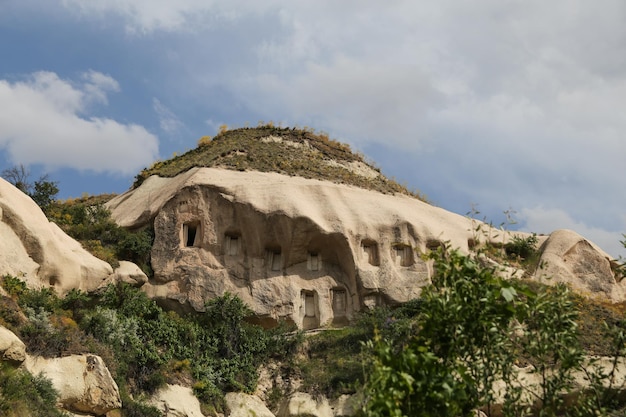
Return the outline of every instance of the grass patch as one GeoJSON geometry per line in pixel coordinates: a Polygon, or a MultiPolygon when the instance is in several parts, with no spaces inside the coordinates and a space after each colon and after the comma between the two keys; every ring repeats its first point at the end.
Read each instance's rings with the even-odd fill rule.
{"type": "Polygon", "coordinates": [[[331,139],[324,133],[317,134],[310,130],[285,128],[266,125],[253,128],[242,128],[231,130],[223,130],[213,139],[201,138],[198,147],[183,154],[165,161],[158,161],[150,167],[143,170],[136,176],[133,188],[137,187],[150,176],[173,177],[194,167],[217,167],[242,171],[254,170],[264,172],[277,172],[282,174],[329,181],[356,186],[385,193],[400,193],[426,200],[423,196],[392,180],[386,178],[382,175],[371,178],[356,173],[342,165],[355,162],[361,163],[380,174],[379,169],[366,162],[363,156],[351,151],[350,146],[331,139]]]}

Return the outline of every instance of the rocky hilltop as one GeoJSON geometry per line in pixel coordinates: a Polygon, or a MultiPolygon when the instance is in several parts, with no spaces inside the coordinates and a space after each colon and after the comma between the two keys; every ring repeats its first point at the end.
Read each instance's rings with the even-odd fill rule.
{"type": "MultiPolygon", "coordinates": [[[[487,242],[503,246],[514,236],[530,236],[490,230],[489,226],[431,205],[410,194],[346,148],[303,132],[273,129],[242,129],[204,143],[196,149],[171,160],[159,163],[139,175],[135,188],[111,200],[107,205],[116,221],[126,228],[154,227],[155,239],[151,256],[154,276],[143,288],[151,296],[172,308],[202,310],[206,300],[230,292],[241,297],[267,326],[284,318],[304,329],[348,323],[358,311],[378,305],[398,304],[419,296],[421,288],[430,282],[433,267],[424,255],[445,244],[467,253],[487,242]],[[288,167],[277,172],[266,172],[268,167],[288,167]]],[[[572,231],[559,231],[540,238],[540,268],[530,272],[533,278],[548,282],[567,282],[584,293],[598,295],[616,301],[624,299],[624,288],[615,276],[609,256],[592,243],[572,231]]]]}

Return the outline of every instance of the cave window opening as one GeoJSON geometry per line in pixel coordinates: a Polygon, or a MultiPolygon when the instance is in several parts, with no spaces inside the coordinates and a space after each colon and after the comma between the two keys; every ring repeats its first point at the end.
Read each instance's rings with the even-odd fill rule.
{"type": "Polygon", "coordinates": [[[395,252],[396,259],[396,263],[403,267],[407,267],[413,265],[413,252],[411,246],[407,245],[399,245],[394,248],[395,252]]]}
{"type": "Polygon", "coordinates": [[[196,246],[198,238],[199,232],[199,225],[196,221],[192,223],[187,223],[183,224],[183,241],[185,247],[192,247],[196,246]]]}
{"type": "Polygon", "coordinates": [[[371,240],[364,240],[362,243],[362,247],[364,252],[368,259],[368,263],[374,266],[379,266],[380,262],[379,261],[378,246],[376,242],[371,240]]]}
{"type": "Polygon", "coordinates": [[[225,251],[227,255],[234,256],[238,255],[240,253],[241,239],[240,235],[234,234],[226,234],[226,246],[225,251]]]}
{"type": "Polygon", "coordinates": [[[274,271],[280,271],[282,268],[282,256],[281,251],[278,247],[278,249],[267,249],[266,254],[267,263],[269,270],[274,271]]]}
{"type": "Polygon", "coordinates": [[[321,258],[318,252],[309,252],[308,261],[308,269],[312,271],[317,271],[321,269],[321,258]]]}

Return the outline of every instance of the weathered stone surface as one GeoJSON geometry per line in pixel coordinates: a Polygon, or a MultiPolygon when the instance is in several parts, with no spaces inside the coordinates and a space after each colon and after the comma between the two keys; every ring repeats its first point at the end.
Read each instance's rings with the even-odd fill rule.
{"type": "Polygon", "coordinates": [[[106,283],[114,283],[123,282],[139,288],[147,282],[148,282],[148,278],[141,268],[132,262],[126,261],[119,261],[119,265],[109,277],[107,278],[106,283]]]}
{"type": "Polygon", "coordinates": [[[162,412],[164,417],[203,417],[200,407],[200,402],[194,395],[192,389],[177,385],[169,385],[159,390],[148,403],[158,408],[162,412]]]}
{"type": "Polygon", "coordinates": [[[10,274],[24,279],[30,287],[38,288],[52,286],[58,293],[63,294],[74,288],[89,291],[95,289],[113,272],[109,264],[92,256],[75,241],[66,235],[56,224],[49,222],[43,213],[33,200],[9,183],[0,178],[0,274],[10,274]]]}
{"type": "Polygon", "coordinates": [[[349,417],[355,415],[361,406],[360,400],[358,395],[347,395],[345,394],[340,396],[335,400],[331,402],[331,407],[333,411],[333,415],[336,417],[349,417]]]}
{"type": "Polygon", "coordinates": [[[321,398],[318,402],[308,393],[297,392],[293,394],[282,404],[278,413],[277,412],[277,417],[295,417],[305,415],[315,417],[333,417],[334,415],[333,410],[326,398],[321,398]]]}
{"type": "Polygon", "coordinates": [[[612,257],[607,254],[598,247],[575,232],[570,230],[559,230],[552,232],[541,248],[540,268],[535,272],[535,279],[548,284],[561,282],[569,284],[572,288],[583,294],[605,297],[614,301],[624,300],[626,295],[625,282],[618,282],[611,264],[612,257]]]}
{"type": "MultiPolygon", "coordinates": [[[[152,252],[152,266],[156,276],[142,287],[147,294],[172,308],[203,310],[206,300],[230,292],[236,294],[253,309],[262,323],[270,325],[281,319],[286,319],[305,329],[329,325],[345,325],[360,310],[382,304],[402,303],[419,296],[422,287],[429,283],[433,272],[431,262],[421,256],[446,243],[468,254],[473,244],[498,236],[496,244],[504,244],[510,237],[481,223],[403,195],[387,195],[355,187],[271,173],[242,172],[213,168],[195,168],[173,178],[150,177],[139,187],[113,199],[107,204],[114,218],[122,226],[134,228],[154,221],[155,240],[152,252]]],[[[571,280],[582,279],[589,281],[592,267],[570,270],[571,280]]],[[[585,256],[604,258],[600,251],[593,247],[585,256]]],[[[549,258],[551,244],[545,244],[545,257],[549,258]]]]}
{"type": "Polygon", "coordinates": [[[0,360],[13,362],[14,363],[22,363],[26,358],[26,352],[25,345],[13,332],[2,326],[0,326],[0,360]]]}
{"type": "Polygon", "coordinates": [[[32,374],[37,375],[41,373],[51,380],[54,387],[59,393],[59,401],[63,408],[75,412],[99,415],[103,415],[113,410],[121,408],[121,400],[118,387],[101,358],[95,355],[72,355],[65,357],[48,359],[40,357],[27,357],[23,364],[24,368],[32,374]]]}
{"type": "Polygon", "coordinates": [[[155,240],[152,252],[152,265],[156,277],[142,287],[149,295],[173,306],[188,307],[201,311],[206,301],[227,291],[237,294],[261,317],[272,321],[285,317],[303,328],[345,323],[364,307],[384,303],[404,302],[419,295],[421,287],[430,281],[431,265],[418,256],[447,241],[466,251],[472,234],[468,219],[406,196],[386,195],[354,187],[272,173],[240,172],[209,168],[197,168],[170,179],[151,177],[138,188],[115,198],[107,204],[114,218],[123,226],[138,227],[154,218],[155,240]]]}
{"type": "Polygon", "coordinates": [[[225,401],[230,413],[226,415],[232,417],[247,417],[251,416],[262,417],[275,417],[273,414],[258,397],[243,393],[227,393],[225,396],[225,401]]]}

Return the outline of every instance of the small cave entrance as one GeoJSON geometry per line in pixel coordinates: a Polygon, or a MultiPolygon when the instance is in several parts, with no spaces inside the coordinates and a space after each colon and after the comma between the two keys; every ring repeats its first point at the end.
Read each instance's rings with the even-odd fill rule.
{"type": "Polygon", "coordinates": [[[195,221],[193,222],[187,222],[183,224],[182,234],[182,238],[181,240],[184,247],[197,247],[201,241],[200,236],[200,222],[195,221]]]}
{"type": "Polygon", "coordinates": [[[393,246],[393,255],[395,256],[396,264],[404,267],[408,267],[414,265],[414,260],[413,251],[411,246],[407,244],[397,244],[393,246]]]}
{"type": "Polygon", "coordinates": [[[305,330],[311,329],[319,327],[319,315],[317,306],[318,300],[317,294],[313,291],[302,290],[301,295],[301,300],[302,328],[305,330]]]}
{"type": "Polygon", "coordinates": [[[369,239],[364,239],[361,244],[364,253],[367,258],[369,264],[375,266],[380,266],[378,247],[377,243],[373,240],[369,239]]]}

